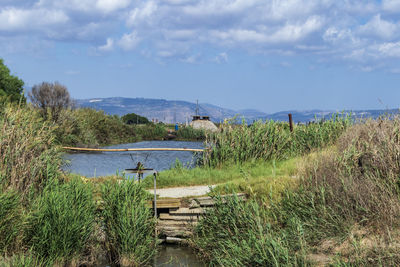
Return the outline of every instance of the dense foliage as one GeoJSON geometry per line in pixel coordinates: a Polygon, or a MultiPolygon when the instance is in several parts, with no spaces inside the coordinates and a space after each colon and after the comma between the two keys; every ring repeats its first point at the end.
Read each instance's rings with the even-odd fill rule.
{"type": "Polygon", "coordinates": [[[148,263],[156,253],[156,243],[152,234],[154,233],[155,223],[151,210],[146,206],[147,192],[138,184],[133,181],[124,181],[120,183],[112,182],[105,183],[102,189],[102,196],[104,203],[102,210],[102,215],[104,222],[103,226],[106,238],[105,246],[111,262],[121,264],[124,266],[142,266],[148,263]]]}
{"type": "Polygon", "coordinates": [[[21,79],[16,76],[10,74],[10,70],[9,69],[4,63],[3,59],[0,58],[0,102],[8,101],[11,102],[25,102],[25,98],[23,94],[23,87],[24,83],[21,79]]]}
{"type": "Polygon", "coordinates": [[[121,117],[122,121],[127,124],[145,124],[149,123],[149,120],[145,117],[138,115],[134,113],[130,113],[121,117]]]}
{"type": "Polygon", "coordinates": [[[208,135],[206,142],[212,147],[205,155],[205,163],[211,166],[215,166],[229,162],[234,162],[238,163],[256,159],[269,160],[273,159],[278,160],[286,159],[294,156],[303,155],[316,149],[325,147],[333,144],[340,135],[350,126],[351,122],[350,117],[343,117],[336,115],[330,120],[326,120],[306,125],[297,125],[291,133],[288,123],[272,121],[258,121],[250,125],[245,124],[239,125],[224,123],[221,127],[221,132],[214,134],[208,135]]]}

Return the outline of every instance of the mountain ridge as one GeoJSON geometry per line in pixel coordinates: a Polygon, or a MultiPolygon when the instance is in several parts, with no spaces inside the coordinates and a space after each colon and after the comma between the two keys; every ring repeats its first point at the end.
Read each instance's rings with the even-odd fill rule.
{"type": "MultiPolygon", "coordinates": [[[[173,100],[144,98],[108,97],[110,98],[100,98],[80,99],[76,100],[78,106],[83,107],[88,107],[103,111],[108,114],[122,116],[128,113],[134,113],[146,117],[151,120],[170,123],[191,121],[192,117],[196,112],[196,104],[194,103],[182,100],[173,100]]],[[[254,109],[246,109],[236,110],[220,107],[212,104],[204,103],[199,103],[199,115],[209,116],[212,121],[217,122],[221,122],[226,118],[230,118],[234,117],[243,118],[249,123],[255,120],[274,120],[287,121],[288,117],[288,113],[292,113],[295,122],[299,122],[304,123],[316,119],[329,118],[336,113],[352,113],[353,116],[359,118],[376,118],[386,113],[390,114],[399,113],[399,109],[373,110],[356,110],[352,111],[348,110],[342,111],[314,109],[306,110],[292,110],[282,111],[270,114],[254,109]]]]}

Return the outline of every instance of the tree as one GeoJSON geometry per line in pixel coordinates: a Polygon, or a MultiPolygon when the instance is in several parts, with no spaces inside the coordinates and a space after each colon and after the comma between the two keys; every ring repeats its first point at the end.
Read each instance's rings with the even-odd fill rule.
{"type": "Polygon", "coordinates": [[[45,119],[49,119],[49,118],[55,122],[57,122],[62,109],[71,107],[72,103],[69,92],[65,86],[57,82],[53,83],[43,82],[41,84],[33,86],[31,92],[29,92],[29,97],[33,105],[40,109],[42,115],[45,119]]]}
{"type": "Polygon", "coordinates": [[[130,113],[125,115],[121,118],[124,123],[129,124],[145,124],[149,123],[149,120],[145,117],[138,115],[134,113],[130,113]]]}
{"type": "Polygon", "coordinates": [[[25,102],[26,100],[23,94],[23,88],[24,82],[20,79],[17,77],[10,74],[10,72],[9,68],[5,65],[4,64],[3,59],[0,59],[0,99],[1,101],[5,101],[16,102],[21,101],[25,102]]]}

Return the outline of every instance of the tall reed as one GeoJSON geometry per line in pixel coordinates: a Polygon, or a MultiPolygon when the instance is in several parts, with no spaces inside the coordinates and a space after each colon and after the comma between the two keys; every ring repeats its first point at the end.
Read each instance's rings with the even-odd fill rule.
{"type": "Polygon", "coordinates": [[[53,127],[41,119],[37,112],[25,107],[16,107],[8,106],[3,110],[0,119],[0,190],[6,190],[10,188],[17,190],[25,196],[33,192],[38,192],[45,186],[49,179],[56,178],[59,174],[59,167],[61,163],[61,154],[54,145],[55,136],[53,127]]]}
{"type": "Polygon", "coordinates": [[[148,195],[141,185],[136,183],[132,180],[117,182],[106,182],[102,188],[102,193],[103,205],[101,215],[103,219],[103,225],[106,237],[105,247],[108,253],[110,261],[125,266],[139,266],[148,265],[150,261],[156,252],[156,244],[154,235],[155,223],[151,209],[146,207],[148,195]]]}
{"type": "Polygon", "coordinates": [[[22,238],[23,225],[24,225],[23,209],[21,203],[20,196],[17,192],[13,191],[8,191],[6,192],[0,192],[0,256],[10,254],[20,249],[22,238]]]}
{"type": "Polygon", "coordinates": [[[348,116],[344,117],[336,115],[330,120],[321,121],[307,125],[297,125],[291,133],[287,123],[272,121],[258,121],[248,126],[244,121],[241,125],[237,125],[226,122],[221,126],[221,131],[215,134],[207,135],[206,143],[212,148],[204,155],[204,163],[211,166],[216,166],[226,162],[230,162],[239,163],[250,160],[259,159],[268,160],[273,159],[280,160],[304,154],[314,149],[321,148],[333,144],[340,135],[351,123],[351,118],[348,116]]]}
{"type": "Polygon", "coordinates": [[[87,253],[91,243],[91,239],[94,231],[95,217],[95,205],[93,199],[92,189],[90,185],[84,183],[77,178],[71,181],[63,184],[52,184],[47,186],[40,197],[35,200],[28,222],[28,228],[26,232],[26,242],[31,247],[34,254],[49,263],[67,264],[73,261],[78,261],[87,253]]]}

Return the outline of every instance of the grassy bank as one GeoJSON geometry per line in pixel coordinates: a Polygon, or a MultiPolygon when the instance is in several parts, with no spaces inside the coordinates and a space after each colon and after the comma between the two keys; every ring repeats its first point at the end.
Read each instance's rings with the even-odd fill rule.
{"type": "Polygon", "coordinates": [[[124,266],[142,266],[148,264],[155,252],[154,224],[150,211],[145,205],[147,195],[142,187],[132,182],[118,183],[107,183],[99,187],[75,178],[66,176],[60,171],[61,153],[57,146],[57,126],[44,121],[38,113],[28,107],[18,107],[8,106],[1,111],[0,124],[0,247],[0,266],[71,266],[92,265],[106,254],[110,262],[124,266]],[[130,243],[116,237],[121,236],[126,237],[129,232],[130,243]]]}
{"type": "Polygon", "coordinates": [[[270,196],[267,200],[252,198],[248,203],[243,203],[234,198],[207,214],[198,227],[192,244],[211,264],[226,266],[289,266],[324,265],[347,266],[396,266],[400,264],[399,235],[400,195],[398,178],[400,173],[398,157],[400,153],[399,134],[400,119],[396,118],[391,120],[383,119],[355,125],[338,138],[334,146],[306,157],[304,167],[299,171],[300,179],[297,186],[283,189],[280,198],[270,196]]]}

